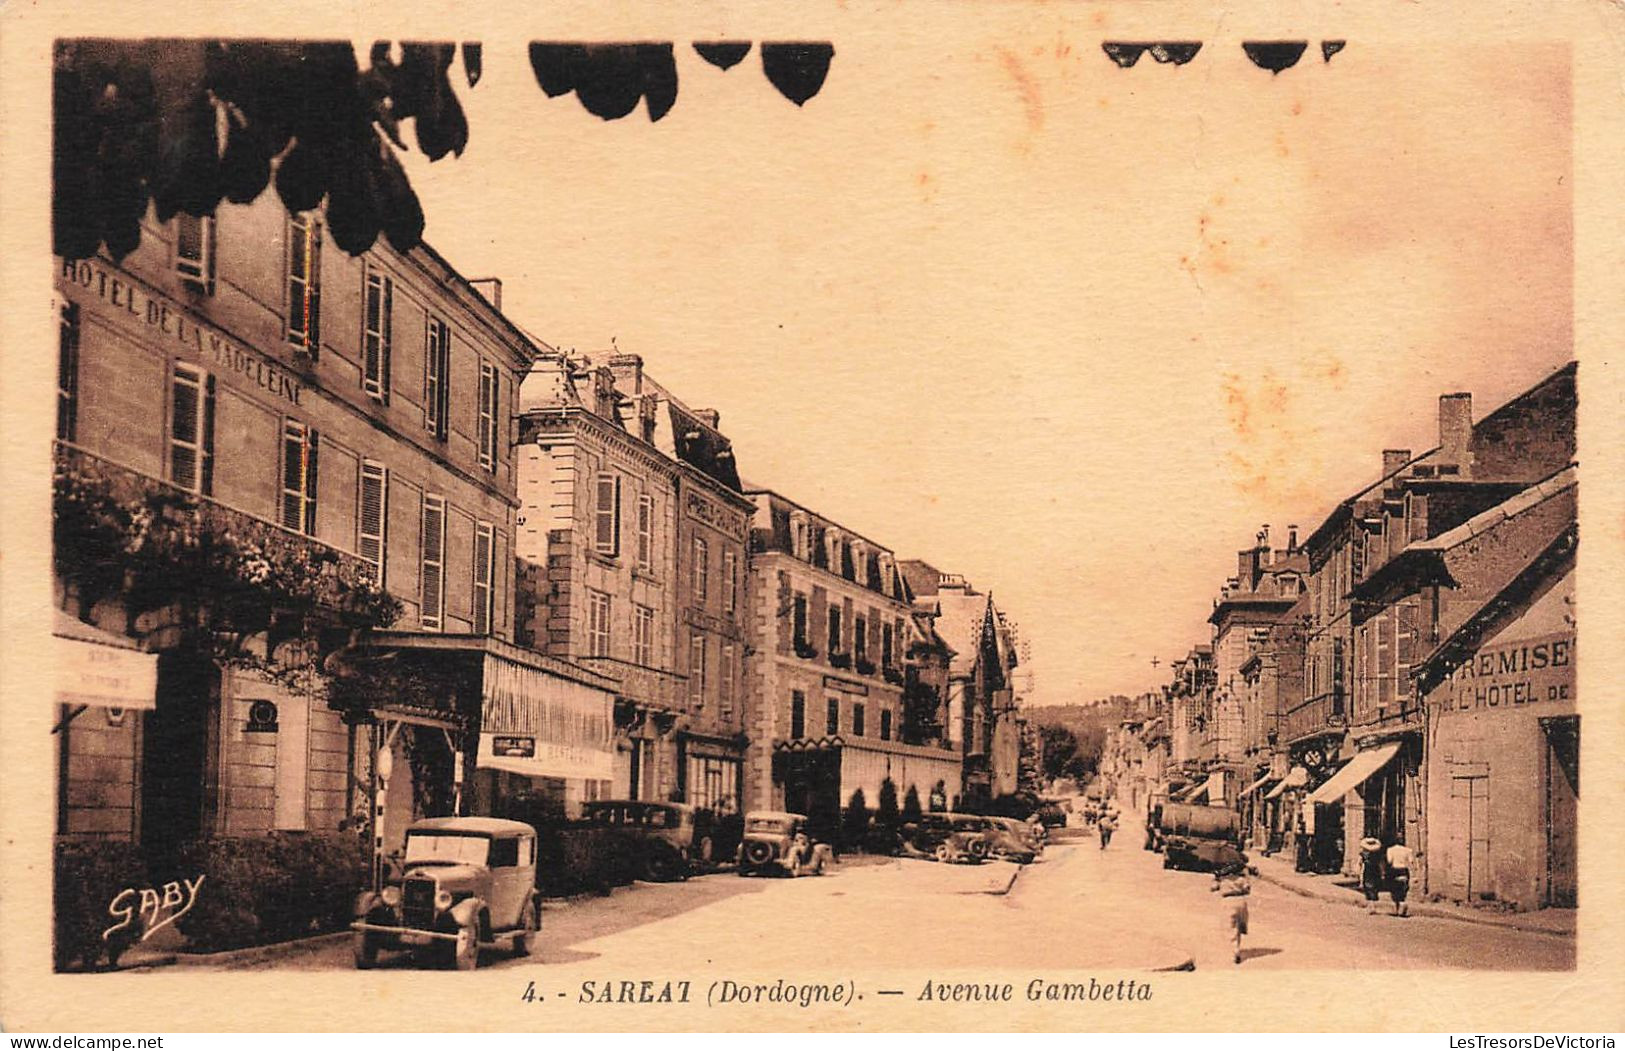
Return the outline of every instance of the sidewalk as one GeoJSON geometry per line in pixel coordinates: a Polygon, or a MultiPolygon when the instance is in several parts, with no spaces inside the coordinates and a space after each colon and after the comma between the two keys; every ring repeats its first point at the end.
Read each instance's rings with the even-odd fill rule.
{"type": "MultiPolygon", "coordinates": [[[[1413,896],[1409,902],[1411,915],[1453,919],[1472,923],[1563,937],[1574,937],[1577,913],[1574,909],[1544,909],[1526,912],[1497,912],[1454,903],[1423,901],[1413,896]]],[[[1351,878],[1337,875],[1320,875],[1297,872],[1291,860],[1283,856],[1250,854],[1250,858],[1257,867],[1260,879],[1302,896],[1363,908],[1368,903],[1351,878]]],[[[1392,908],[1391,900],[1384,893],[1378,907],[1385,911],[1392,908]]]]}

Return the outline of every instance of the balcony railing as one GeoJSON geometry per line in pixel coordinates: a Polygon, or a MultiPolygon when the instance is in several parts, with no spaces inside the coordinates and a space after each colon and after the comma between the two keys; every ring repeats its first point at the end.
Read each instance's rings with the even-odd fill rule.
{"type": "Polygon", "coordinates": [[[118,597],[136,610],[150,610],[178,603],[210,608],[217,630],[264,631],[274,611],[321,612],[352,626],[387,627],[399,616],[400,603],[374,584],[371,564],[319,541],[213,499],[190,492],[74,446],[58,442],[54,483],[55,557],[59,572],[78,586],[82,597],[118,597]]]}
{"type": "Polygon", "coordinates": [[[649,667],[609,656],[583,656],[571,659],[574,663],[620,682],[619,693],[631,700],[660,708],[676,710],[688,705],[687,676],[668,670],[649,667]]]}
{"type": "Polygon", "coordinates": [[[1347,726],[1347,719],[1341,699],[1330,693],[1303,704],[1285,714],[1281,719],[1282,728],[1281,737],[1288,742],[1297,741],[1312,735],[1341,729],[1347,726]]]}

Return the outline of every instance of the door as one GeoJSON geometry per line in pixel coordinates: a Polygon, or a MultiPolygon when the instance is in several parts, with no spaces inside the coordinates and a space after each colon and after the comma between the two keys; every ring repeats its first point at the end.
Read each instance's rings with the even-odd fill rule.
{"type": "Polygon", "coordinates": [[[498,930],[517,926],[522,911],[534,887],[534,839],[527,835],[504,835],[491,839],[489,858],[492,877],[492,888],[488,906],[492,928],[498,930]]]}
{"type": "Polygon", "coordinates": [[[1481,896],[1490,890],[1489,871],[1490,838],[1487,776],[1453,776],[1451,788],[1451,818],[1449,830],[1447,863],[1452,896],[1465,901],[1481,896]]]}
{"type": "Polygon", "coordinates": [[[207,804],[207,766],[211,728],[218,717],[217,697],[219,674],[210,661],[168,652],[160,657],[156,709],[144,713],[141,773],[141,839],[155,860],[167,859],[183,843],[205,832],[207,804]]]}
{"type": "Polygon", "coordinates": [[[1569,908],[1577,906],[1577,814],[1578,792],[1578,716],[1544,721],[1547,734],[1545,821],[1547,832],[1547,887],[1544,905],[1569,908]]]}

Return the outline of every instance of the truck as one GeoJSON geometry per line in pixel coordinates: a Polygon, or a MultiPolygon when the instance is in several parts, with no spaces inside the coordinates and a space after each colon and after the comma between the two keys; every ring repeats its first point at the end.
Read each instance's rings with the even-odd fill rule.
{"type": "Polygon", "coordinates": [[[1247,862],[1240,850],[1241,824],[1238,812],[1227,807],[1174,803],[1164,803],[1161,808],[1158,837],[1162,846],[1164,868],[1203,871],[1214,871],[1247,862]]]}

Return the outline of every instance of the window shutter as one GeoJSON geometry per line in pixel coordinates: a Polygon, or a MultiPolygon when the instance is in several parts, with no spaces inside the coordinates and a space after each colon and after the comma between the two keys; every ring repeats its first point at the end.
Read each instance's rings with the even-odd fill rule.
{"type": "Polygon", "coordinates": [[[199,488],[200,493],[207,495],[212,494],[215,429],[216,399],[215,375],[209,373],[205,378],[204,388],[202,428],[200,447],[201,470],[199,488]]]}
{"type": "Polygon", "coordinates": [[[598,475],[596,485],[595,534],[595,548],[599,553],[613,556],[619,554],[619,511],[621,488],[621,476],[607,473],[598,475]]]}
{"type": "Polygon", "coordinates": [[[487,470],[494,470],[495,448],[495,391],[496,379],[494,367],[482,361],[480,365],[480,374],[478,396],[479,464],[487,470]]]}
{"type": "Polygon", "coordinates": [[[491,627],[493,557],[493,527],[488,523],[480,523],[476,529],[474,556],[473,610],[474,634],[489,634],[491,627]]]}
{"type": "Polygon", "coordinates": [[[449,394],[451,382],[451,330],[446,323],[440,322],[440,358],[439,367],[440,375],[437,437],[443,440],[449,435],[449,394]]]}
{"type": "Polygon", "coordinates": [[[443,497],[426,495],[424,499],[421,538],[421,606],[420,617],[423,627],[439,631],[442,625],[443,603],[444,503],[443,497]]]}
{"type": "Polygon", "coordinates": [[[358,547],[360,556],[374,567],[373,581],[379,586],[384,585],[386,564],[387,498],[388,470],[375,462],[367,461],[362,465],[359,507],[358,547]]]}
{"type": "Polygon", "coordinates": [[[285,421],[283,440],[283,478],[280,523],[284,528],[298,529],[302,514],[302,428],[295,421],[285,421]]]}
{"type": "Polygon", "coordinates": [[[303,532],[310,536],[316,536],[316,523],[319,468],[319,434],[315,429],[308,429],[306,435],[305,447],[306,465],[303,517],[303,532]]]}
{"type": "Polygon", "coordinates": [[[389,404],[391,385],[392,353],[393,289],[393,281],[385,278],[382,314],[382,347],[380,375],[380,396],[385,405],[389,404]]]}
{"type": "Polygon", "coordinates": [[[58,299],[59,340],[58,405],[56,437],[60,440],[69,442],[76,441],[80,331],[79,308],[76,304],[58,299]]]}

